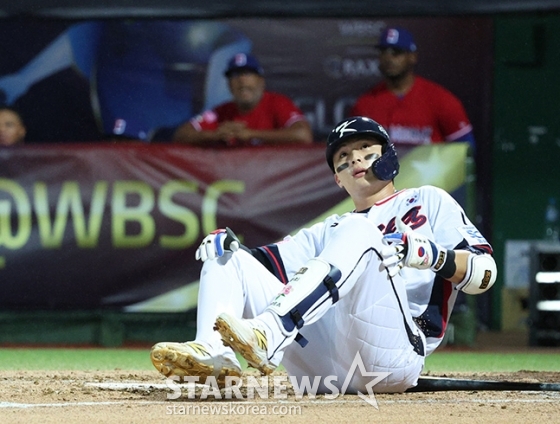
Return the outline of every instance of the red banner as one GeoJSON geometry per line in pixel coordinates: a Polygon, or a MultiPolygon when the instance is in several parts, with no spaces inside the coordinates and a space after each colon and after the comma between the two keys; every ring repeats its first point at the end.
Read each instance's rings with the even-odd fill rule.
{"type": "Polygon", "coordinates": [[[304,225],[342,201],[347,196],[335,183],[325,160],[323,146],[280,148],[259,148],[224,150],[209,150],[180,146],[134,144],[123,144],[27,146],[0,150],[0,307],[5,309],[78,309],[121,308],[153,298],[198,279],[201,264],[193,259],[201,238],[214,229],[229,226],[251,247],[270,243],[304,225]]]}

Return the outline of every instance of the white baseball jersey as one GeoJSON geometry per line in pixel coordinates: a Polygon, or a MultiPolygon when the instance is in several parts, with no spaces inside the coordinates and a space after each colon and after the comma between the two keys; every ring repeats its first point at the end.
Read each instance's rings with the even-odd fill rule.
{"type": "MultiPolygon", "coordinates": [[[[307,261],[319,255],[330,238],[329,234],[347,216],[354,213],[365,213],[383,234],[395,233],[395,218],[399,217],[415,231],[424,235],[446,249],[465,249],[488,253],[493,253],[490,245],[466,216],[461,206],[444,190],[431,186],[424,186],[420,188],[402,190],[377,203],[367,211],[331,216],[324,221],[306,229],[301,230],[294,236],[288,236],[281,242],[258,248],[271,262],[273,272],[278,279],[285,284],[307,261]]],[[[420,270],[413,268],[405,268],[400,272],[406,281],[406,291],[409,307],[416,324],[426,336],[426,354],[432,353],[442,341],[450,315],[458,293],[450,282],[443,279],[430,270],[420,270]]],[[[344,258],[345,252],[341,250],[340,255],[344,258]]]]}

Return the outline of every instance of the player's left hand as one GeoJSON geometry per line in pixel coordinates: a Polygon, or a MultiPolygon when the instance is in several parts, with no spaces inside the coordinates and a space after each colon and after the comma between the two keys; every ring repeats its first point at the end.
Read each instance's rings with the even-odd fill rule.
{"type": "Polygon", "coordinates": [[[234,252],[240,249],[241,243],[233,231],[227,227],[224,229],[217,229],[204,238],[202,242],[196,251],[195,258],[197,260],[205,261],[209,259],[214,259],[222,256],[227,252],[234,252]]]}
{"type": "Polygon", "coordinates": [[[383,242],[386,246],[381,250],[382,262],[391,277],[395,276],[405,266],[420,269],[428,269],[433,267],[437,260],[438,254],[442,249],[426,237],[414,231],[397,217],[396,222],[397,232],[383,236],[383,242]]]}

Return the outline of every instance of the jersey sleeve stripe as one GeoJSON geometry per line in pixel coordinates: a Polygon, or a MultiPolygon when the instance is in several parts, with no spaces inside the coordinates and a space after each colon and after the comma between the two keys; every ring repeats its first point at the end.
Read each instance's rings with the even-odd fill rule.
{"type": "Polygon", "coordinates": [[[305,116],[301,115],[295,115],[289,118],[284,125],[285,128],[287,128],[294,124],[294,123],[307,120],[306,119],[305,116]]]}
{"type": "Polygon", "coordinates": [[[194,118],[190,120],[189,119],[189,123],[198,131],[202,131],[202,128],[200,124],[196,118],[194,118]]]}
{"type": "Polygon", "coordinates": [[[452,141],[459,140],[464,136],[469,133],[473,131],[472,125],[468,124],[470,125],[468,125],[449,135],[445,137],[446,141],[452,141]]]}

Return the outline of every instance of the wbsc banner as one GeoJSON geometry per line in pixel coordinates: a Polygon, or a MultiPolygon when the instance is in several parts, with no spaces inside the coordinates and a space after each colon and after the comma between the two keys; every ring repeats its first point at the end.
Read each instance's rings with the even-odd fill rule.
{"type": "Polygon", "coordinates": [[[344,198],[344,194],[336,185],[325,161],[323,147],[279,149],[261,148],[226,150],[209,150],[186,147],[108,144],[25,147],[0,150],[0,308],[5,309],[70,309],[117,308],[133,305],[198,280],[201,264],[194,259],[196,249],[202,238],[213,229],[230,226],[250,247],[270,243],[310,221],[344,198]]]}
{"type": "MultiPolygon", "coordinates": [[[[0,305],[3,310],[81,310],[104,309],[145,312],[173,312],[195,308],[201,263],[194,259],[196,249],[204,236],[215,229],[230,226],[248,247],[254,247],[280,240],[284,236],[334,213],[341,214],[353,210],[353,204],[336,184],[325,160],[323,146],[271,147],[213,150],[182,146],[107,143],[91,145],[78,144],[25,146],[0,150],[0,305]]],[[[400,152],[401,173],[395,181],[399,188],[430,184],[436,185],[460,197],[464,196],[466,143],[454,143],[449,145],[426,146],[400,152]]]]}

